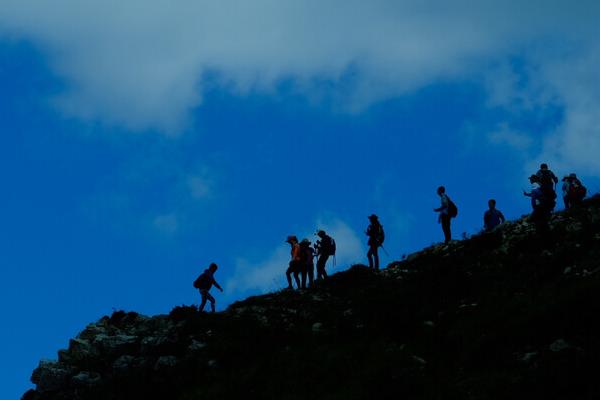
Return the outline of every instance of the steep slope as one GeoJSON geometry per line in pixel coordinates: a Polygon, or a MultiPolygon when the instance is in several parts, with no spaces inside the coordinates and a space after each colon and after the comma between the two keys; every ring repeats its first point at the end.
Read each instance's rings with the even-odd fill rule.
{"type": "Polygon", "coordinates": [[[426,248],[376,274],[361,266],[355,266],[306,293],[285,291],[246,299],[215,315],[200,314],[191,307],[176,307],[169,315],[146,317],[133,313],[118,312],[88,326],[59,353],[58,361],[42,361],[31,377],[37,388],[23,395],[25,400],[90,399],[212,399],[235,398],[280,399],[361,399],[365,398],[458,399],[505,399],[509,398],[600,399],[600,383],[596,373],[600,355],[600,197],[595,196],[581,208],[553,216],[551,238],[542,241],[525,219],[505,224],[493,233],[477,235],[467,240],[426,248]]]}

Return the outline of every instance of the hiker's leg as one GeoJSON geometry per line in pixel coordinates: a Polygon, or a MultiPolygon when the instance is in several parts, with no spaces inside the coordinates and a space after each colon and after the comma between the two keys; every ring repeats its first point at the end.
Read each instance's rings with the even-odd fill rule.
{"type": "Polygon", "coordinates": [[[207,291],[206,296],[207,297],[211,307],[211,312],[215,312],[215,300],[213,296],[207,291]]]}
{"type": "Polygon", "coordinates": [[[291,289],[293,288],[292,284],[291,275],[293,271],[293,268],[292,263],[290,263],[288,268],[286,271],[286,276],[288,284],[288,288],[291,289]]]}
{"type": "Polygon", "coordinates": [[[373,254],[375,270],[379,271],[379,262],[378,247],[374,247],[373,250],[373,254]]]}
{"type": "Polygon", "coordinates": [[[328,278],[328,276],[326,270],[326,266],[329,256],[330,255],[325,255],[327,256],[323,256],[322,270],[322,274],[324,279],[328,278]]]}
{"type": "Polygon", "coordinates": [[[200,313],[201,312],[203,311],[207,301],[207,292],[203,290],[201,292],[200,290],[201,296],[201,303],[199,309],[200,313]]]}
{"type": "Polygon", "coordinates": [[[301,285],[302,289],[306,289],[307,268],[305,264],[303,264],[300,265],[301,277],[301,285]]]}
{"type": "Polygon", "coordinates": [[[443,229],[445,243],[446,243],[450,242],[451,238],[450,217],[449,215],[442,215],[441,218],[442,229],[443,229]]]}
{"type": "Polygon", "coordinates": [[[373,246],[369,246],[369,250],[367,254],[369,264],[369,268],[373,269],[373,246]]]}
{"type": "Polygon", "coordinates": [[[299,277],[300,273],[298,270],[296,270],[293,275],[298,289],[302,288],[301,287],[301,282],[299,277]]]}
{"type": "Polygon", "coordinates": [[[311,262],[307,265],[308,273],[309,287],[312,287],[314,283],[314,266],[311,262]]]}
{"type": "Polygon", "coordinates": [[[317,271],[317,280],[319,280],[323,278],[324,263],[323,262],[323,255],[320,255],[318,259],[317,258],[317,263],[316,267],[317,271]]]}

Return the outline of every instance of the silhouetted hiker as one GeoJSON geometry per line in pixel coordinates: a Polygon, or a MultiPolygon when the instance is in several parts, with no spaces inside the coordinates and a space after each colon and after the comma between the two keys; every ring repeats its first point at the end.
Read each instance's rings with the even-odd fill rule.
{"type": "Polygon", "coordinates": [[[306,281],[307,275],[309,282],[309,287],[312,287],[314,283],[314,264],[313,260],[314,256],[314,250],[311,246],[311,242],[305,238],[300,243],[300,249],[301,265],[302,281],[301,285],[302,289],[306,289],[306,281]]]}
{"type": "Polygon", "coordinates": [[[285,241],[291,245],[291,260],[288,267],[286,271],[286,276],[288,284],[288,289],[293,289],[291,277],[293,273],[298,290],[301,286],[299,275],[302,269],[301,260],[300,247],[296,236],[290,235],[285,241]]]}
{"type": "MultiPolygon", "coordinates": [[[[542,191],[547,199],[555,200],[557,196],[555,190],[555,186],[558,182],[558,179],[553,172],[549,169],[547,164],[543,163],[540,167],[536,174],[539,180],[538,182],[542,191]]],[[[555,203],[551,209],[552,210],[554,209],[555,203]]]]}
{"type": "Polygon", "coordinates": [[[489,209],[484,213],[484,228],[486,231],[490,231],[500,224],[505,222],[505,218],[501,211],[496,209],[496,202],[494,199],[490,199],[488,202],[489,209]]]}
{"type": "Polygon", "coordinates": [[[450,199],[446,194],[444,185],[437,188],[437,193],[440,197],[441,201],[441,207],[434,209],[434,212],[439,212],[438,223],[441,223],[443,232],[445,237],[444,243],[449,243],[451,240],[451,218],[456,217],[458,211],[456,206],[450,199]]]}
{"type": "Polygon", "coordinates": [[[326,279],[328,276],[325,270],[327,262],[330,256],[335,256],[336,248],[336,244],[333,238],[326,234],[326,232],[322,230],[317,231],[317,235],[320,239],[316,241],[315,245],[316,255],[318,256],[317,263],[317,280],[322,279],[326,279]]]}
{"type": "Polygon", "coordinates": [[[565,209],[569,209],[573,206],[580,204],[583,200],[587,194],[587,189],[583,186],[581,182],[577,177],[575,173],[571,173],[570,175],[566,176],[562,179],[563,183],[562,187],[564,206],[565,204],[565,209]]]}
{"type": "Polygon", "coordinates": [[[213,312],[215,312],[215,299],[209,292],[213,285],[222,292],[224,291],[214,278],[214,273],[217,271],[218,267],[215,263],[211,263],[208,269],[207,269],[194,281],[193,286],[199,290],[201,295],[201,303],[198,310],[202,313],[206,304],[207,300],[210,302],[211,310],[213,312]]]}
{"type": "Polygon", "coordinates": [[[367,229],[365,233],[369,237],[368,242],[369,250],[367,254],[369,264],[369,268],[375,268],[378,272],[379,268],[379,263],[378,248],[383,244],[385,237],[384,231],[382,226],[379,221],[377,215],[373,214],[368,217],[370,221],[370,224],[367,229]]]}
{"type": "Polygon", "coordinates": [[[549,195],[548,191],[544,192],[541,188],[540,179],[537,175],[530,175],[529,180],[532,185],[531,192],[524,192],[525,196],[531,197],[531,203],[533,211],[530,218],[532,222],[536,225],[536,229],[539,233],[544,235],[548,233],[549,229],[548,224],[553,207],[554,209],[555,202],[553,198],[549,195]]]}

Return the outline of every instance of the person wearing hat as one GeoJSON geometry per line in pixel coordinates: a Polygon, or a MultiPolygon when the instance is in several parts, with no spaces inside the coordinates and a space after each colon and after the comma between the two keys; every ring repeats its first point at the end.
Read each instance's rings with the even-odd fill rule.
{"type": "Polygon", "coordinates": [[[289,263],[288,269],[286,271],[286,276],[288,284],[288,289],[293,289],[291,277],[293,273],[294,279],[296,283],[298,290],[301,286],[299,276],[300,271],[301,273],[301,259],[300,248],[297,237],[295,235],[291,235],[287,237],[286,242],[290,244],[291,248],[291,259],[289,263]]]}
{"type": "Polygon", "coordinates": [[[575,173],[572,173],[562,179],[563,183],[562,187],[564,204],[565,204],[565,209],[569,209],[576,205],[581,204],[587,193],[587,190],[582,184],[575,173]]]}
{"type": "Polygon", "coordinates": [[[378,219],[378,215],[373,214],[368,217],[370,224],[365,232],[365,234],[369,237],[368,242],[369,249],[367,255],[370,269],[376,268],[374,269],[379,272],[379,263],[378,248],[383,244],[385,236],[383,228],[381,224],[378,219]]]}
{"type": "Polygon", "coordinates": [[[558,182],[558,179],[555,175],[549,168],[547,164],[542,163],[539,170],[537,171],[536,175],[539,179],[538,182],[546,200],[546,206],[550,208],[550,212],[554,209],[555,205],[555,200],[557,196],[555,190],[555,186],[558,182]]]}
{"type": "Polygon", "coordinates": [[[311,246],[311,242],[305,238],[300,243],[301,272],[302,276],[301,283],[302,290],[307,288],[306,283],[307,277],[308,275],[308,283],[309,287],[312,287],[314,282],[314,264],[313,260],[314,256],[314,250],[311,246]]]}
{"type": "Polygon", "coordinates": [[[549,201],[541,187],[539,175],[531,175],[529,178],[532,188],[530,192],[524,192],[524,195],[531,198],[531,203],[533,211],[531,215],[531,221],[535,223],[538,233],[545,234],[549,231],[548,223],[552,209],[549,205],[549,201]]]}
{"type": "Polygon", "coordinates": [[[211,263],[209,267],[194,281],[194,287],[200,290],[201,298],[201,303],[199,307],[199,311],[203,312],[205,306],[207,301],[210,301],[211,310],[214,314],[215,310],[215,299],[209,292],[213,285],[222,292],[224,291],[214,278],[214,273],[217,271],[218,267],[215,263],[211,263]]]}
{"type": "Polygon", "coordinates": [[[334,239],[330,236],[326,234],[325,230],[319,230],[316,234],[320,239],[316,241],[315,247],[317,256],[318,256],[316,268],[317,270],[317,280],[323,279],[327,279],[328,276],[325,270],[326,264],[330,256],[335,255],[336,247],[334,239]]]}

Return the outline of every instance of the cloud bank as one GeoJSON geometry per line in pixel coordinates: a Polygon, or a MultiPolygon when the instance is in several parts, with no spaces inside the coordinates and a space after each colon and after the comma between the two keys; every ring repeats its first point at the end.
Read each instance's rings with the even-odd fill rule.
{"type": "Polygon", "coordinates": [[[0,6],[0,36],[34,41],[48,56],[51,67],[66,83],[55,102],[70,115],[106,121],[135,130],[154,129],[175,133],[185,128],[193,108],[201,104],[206,72],[215,72],[220,85],[241,94],[253,90],[272,91],[281,79],[293,79],[298,88],[309,96],[318,90],[318,82],[331,82],[329,95],[341,102],[343,107],[358,109],[375,101],[403,94],[440,80],[480,79],[494,82],[495,90],[489,95],[496,104],[516,101],[523,108],[532,102],[553,101],[565,107],[564,122],[549,140],[544,155],[562,162],[577,161],[582,168],[595,169],[599,163],[593,156],[600,146],[597,113],[600,89],[595,71],[600,70],[598,22],[600,18],[600,3],[596,1],[537,0],[527,1],[398,1],[326,0],[288,1],[270,0],[176,1],[108,0],[101,2],[66,0],[43,2],[31,0],[4,0],[0,6]],[[489,66],[501,64],[514,57],[523,58],[532,79],[526,87],[489,66]],[[560,153],[552,154],[556,146],[560,147],[560,153]]]}

